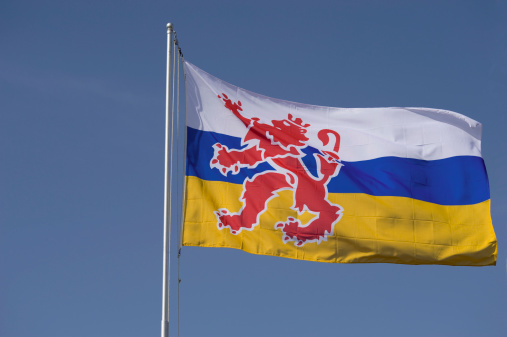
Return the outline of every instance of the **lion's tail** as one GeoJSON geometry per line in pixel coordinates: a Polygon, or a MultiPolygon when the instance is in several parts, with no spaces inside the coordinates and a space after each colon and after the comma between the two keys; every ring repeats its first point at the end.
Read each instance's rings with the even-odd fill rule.
{"type": "Polygon", "coordinates": [[[336,131],[328,129],[323,129],[318,132],[318,137],[322,142],[325,147],[330,141],[330,139],[329,135],[334,135],[335,139],[335,143],[333,149],[333,151],[322,151],[323,153],[328,155],[332,157],[337,160],[339,160],[338,152],[340,147],[340,136],[336,131]]]}

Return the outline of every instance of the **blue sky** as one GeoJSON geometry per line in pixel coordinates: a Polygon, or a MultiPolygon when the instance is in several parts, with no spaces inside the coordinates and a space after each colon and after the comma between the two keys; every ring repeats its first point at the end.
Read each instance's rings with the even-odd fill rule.
{"type": "MultiPolygon", "coordinates": [[[[504,336],[507,329],[506,225],[507,181],[506,131],[507,123],[507,1],[191,1],[48,1],[10,1],[0,5],[0,331],[1,337],[159,336],[161,313],[166,23],[173,22],[186,59],[208,72],[228,82],[268,96],[311,104],[342,107],[417,106],[455,110],[483,123],[483,152],[490,180],[493,222],[499,243],[497,266],[484,268],[376,264],[354,265],[324,264],[248,254],[237,250],[184,247],[181,255],[180,336],[504,336]]],[[[175,290],[171,294],[171,335],[177,335],[177,299],[175,290]]],[[[176,289],[176,262],[173,258],[171,285],[176,289]]]]}

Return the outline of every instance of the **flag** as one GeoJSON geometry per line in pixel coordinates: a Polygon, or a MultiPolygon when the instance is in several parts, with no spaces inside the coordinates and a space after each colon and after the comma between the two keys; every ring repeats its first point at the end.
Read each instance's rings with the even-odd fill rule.
{"type": "Polygon", "coordinates": [[[183,246],[222,247],[241,249],[250,253],[314,261],[342,263],[380,262],[387,263],[465,265],[481,266],[496,264],[496,239],[490,215],[490,199],[488,178],[481,154],[481,124],[467,117],[451,111],[423,108],[332,108],[285,101],[260,95],[229,84],[185,61],[186,79],[187,140],[186,194],[182,241],[183,246]]]}

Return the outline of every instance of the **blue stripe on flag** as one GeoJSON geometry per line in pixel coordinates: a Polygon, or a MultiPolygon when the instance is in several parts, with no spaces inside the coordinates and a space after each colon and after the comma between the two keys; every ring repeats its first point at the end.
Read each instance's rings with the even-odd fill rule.
{"type": "MultiPolygon", "coordinates": [[[[427,161],[407,158],[391,157],[385,157],[356,162],[348,162],[342,161],[343,166],[338,176],[332,179],[328,186],[328,192],[333,193],[364,193],[376,196],[392,196],[407,197],[442,205],[464,205],[480,203],[490,198],[489,185],[483,159],[475,156],[458,156],[434,161],[427,161]]],[[[247,177],[251,177],[260,172],[274,169],[267,163],[262,163],[254,169],[242,168],[239,173],[234,175],[229,172],[227,176],[223,176],[218,169],[210,169],[210,161],[213,156],[213,144],[220,143],[232,149],[239,149],[241,145],[241,138],[216,133],[197,130],[189,127],[187,134],[187,175],[211,181],[223,181],[238,184],[242,184],[247,177]]],[[[316,169],[315,160],[311,154],[319,152],[312,148],[307,148],[303,151],[307,154],[303,161],[311,173],[316,175],[316,169]]]]}

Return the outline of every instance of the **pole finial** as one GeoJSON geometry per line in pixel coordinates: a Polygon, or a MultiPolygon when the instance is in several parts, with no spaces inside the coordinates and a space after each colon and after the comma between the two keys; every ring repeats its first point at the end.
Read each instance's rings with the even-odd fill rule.
{"type": "Polygon", "coordinates": [[[167,31],[170,32],[173,30],[173,26],[172,23],[167,23],[166,28],[167,26],[167,31]]]}

